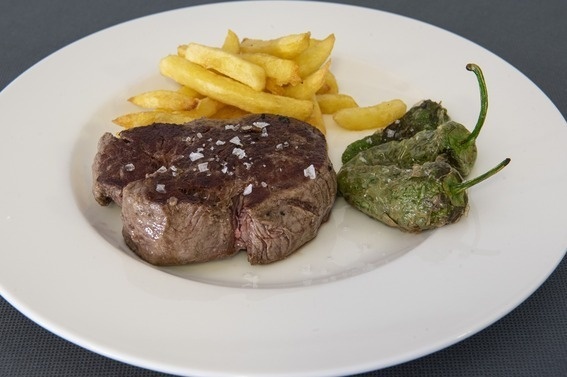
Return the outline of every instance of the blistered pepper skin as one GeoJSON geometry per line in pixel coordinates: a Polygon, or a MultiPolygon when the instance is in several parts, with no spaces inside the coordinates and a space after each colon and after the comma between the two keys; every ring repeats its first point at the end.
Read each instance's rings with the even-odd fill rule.
{"type": "MultiPolygon", "coordinates": [[[[467,189],[495,174],[509,163],[511,159],[506,159],[487,172],[464,183],[462,178],[469,174],[477,158],[477,150],[475,141],[485,120],[488,104],[486,87],[480,67],[470,63],[466,68],[476,74],[480,86],[481,109],[475,128],[470,132],[461,124],[448,119],[438,124],[423,125],[420,131],[398,129],[400,140],[382,141],[383,132],[379,132],[368,139],[352,143],[343,155],[343,165],[337,175],[339,194],[354,207],[366,214],[388,225],[409,232],[419,232],[444,226],[458,221],[468,210],[467,189]]],[[[397,132],[391,130],[390,134],[394,138],[397,132]]],[[[434,119],[445,119],[441,116],[434,119]]]]}
{"type": "Polygon", "coordinates": [[[346,148],[342,155],[342,162],[345,163],[362,151],[372,147],[392,141],[398,141],[409,138],[421,131],[428,130],[434,130],[440,125],[449,121],[450,119],[446,109],[440,103],[429,100],[425,100],[409,109],[403,117],[384,128],[379,130],[368,136],[352,143],[346,148]]]}
{"type": "Polygon", "coordinates": [[[347,163],[357,164],[363,162],[373,165],[381,164],[386,165],[394,164],[401,168],[410,168],[414,165],[434,161],[440,157],[454,167],[464,177],[469,174],[477,158],[477,148],[475,143],[461,143],[471,134],[464,126],[454,121],[450,121],[440,125],[436,130],[424,130],[417,133],[413,137],[378,145],[367,149],[361,152],[347,163]]]}
{"type": "Polygon", "coordinates": [[[354,164],[350,163],[343,166],[337,177],[339,191],[347,202],[365,214],[390,226],[399,228],[404,231],[415,233],[444,226],[458,221],[468,211],[468,198],[465,190],[454,193],[452,188],[462,182],[462,177],[452,166],[442,160],[438,160],[407,168],[403,168],[393,165],[372,165],[361,163],[354,164]]]}

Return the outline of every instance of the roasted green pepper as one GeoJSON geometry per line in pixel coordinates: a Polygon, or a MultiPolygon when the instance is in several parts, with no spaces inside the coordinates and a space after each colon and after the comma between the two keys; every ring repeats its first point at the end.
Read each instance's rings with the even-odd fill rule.
{"type": "Polygon", "coordinates": [[[414,106],[398,123],[394,123],[382,131],[371,136],[354,142],[347,147],[342,157],[344,163],[349,161],[363,150],[375,150],[374,153],[380,156],[386,154],[396,163],[402,166],[409,167],[413,165],[435,160],[439,156],[443,156],[464,176],[468,175],[477,157],[477,150],[475,142],[485,121],[488,108],[488,97],[486,85],[481,69],[476,64],[467,64],[466,69],[475,73],[479,84],[481,105],[477,122],[472,132],[461,124],[450,120],[446,110],[437,103],[430,101],[424,101],[425,106],[414,106]]]}
{"type": "Polygon", "coordinates": [[[342,155],[342,163],[345,163],[351,159],[357,154],[362,151],[381,144],[391,141],[399,141],[413,136],[417,133],[424,130],[434,130],[441,124],[450,120],[446,109],[439,103],[429,100],[424,100],[407,111],[402,118],[366,137],[349,144],[342,155]]]}
{"type": "MultiPolygon", "coordinates": [[[[462,125],[448,119],[439,124],[424,122],[420,124],[421,130],[408,137],[383,142],[380,138],[375,145],[362,149],[344,163],[337,175],[339,192],[349,203],[363,212],[389,225],[411,232],[416,232],[439,227],[455,222],[465,214],[468,207],[467,188],[493,175],[509,163],[508,158],[488,172],[473,180],[463,182],[463,177],[469,174],[477,156],[475,141],[485,120],[488,106],[488,97],[483,75],[479,67],[473,64],[468,64],[467,69],[475,73],[479,82],[481,102],[481,110],[475,127],[471,133],[462,125]]],[[[400,130],[399,135],[410,135],[412,131],[404,132],[400,130]]],[[[440,115],[432,119],[444,119],[443,110],[440,115]]]]}
{"type": "Polygon", "coordinates": [[[509,163],[510,159],[505,160],[486,173],[474,179],[464,182],[459,172],[443,159],[439,158],[435,161],[426,163],[408,168],[404,168],[394,165],[381,165],[349,164],[338,173],[338,187],[346,201],[364,213],[390,226],[396,227],[409,232],[418,232],[439,227],[453,223],[459,220],[468,211],[468,197],[465,190],[496,173],[509,163]]]}

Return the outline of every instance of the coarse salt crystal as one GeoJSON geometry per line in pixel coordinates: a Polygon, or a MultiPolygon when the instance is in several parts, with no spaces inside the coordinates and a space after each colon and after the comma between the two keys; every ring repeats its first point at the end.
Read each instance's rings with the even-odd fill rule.
{"type": "Polygon", "coordinates": [[[238,125],[228,124],[226,125],[225,126],[225,130],[236,130],[238,129],[238,125]]]}
{"type": "Polygon", "coordinates": [[[226,142],[221,140],[217,140],[215,144],[221,146],[219,145],[223,145],[227,143],[226,142]]]}
{"type": "Polygon", "coordinates": [[[156,187],[156,191],[160,193],[166,193],[165,186],[165,184],[157,184],[156,187]]]}
{"type": "Polygon", "coordinates": [[[268,135],[268,133],[267,128],[262,128],[261,136],[263,137],[267,137],[268,135]]]}
{"type": "Polygon", "coordinates": [[[230,142],[236,145],[242,146],[242,144],[240,138],[237,136],[236,136],[229,140],[230,142]]]}
{"type": "Polygon", "coordinates": [[[249,170],[251,168],[252,164],[252,163],[245,162],[242,164],[244,164],[247,170],[249,170]]]}
{"type": "Polygon", "coordinates": [[[250,184],[244,189],[243,194],[245,196],[251,194],[252,192],[253,185],[251,184],[250,184]]]}
{"type": "Polygon", "coordinates": [[[124,169],[129,172],[135,170],[135,168],[134,164],[130,163],[129,163],[124,166],[124,169]]]}
{"type": "Polygon", "coordinates": [[[247,156],[244,150],[240,148],[234,148],[232,152],[232,154],[237,156],[240,160],[241,159],[247,156]]]}
{"type": "Polygon", "coordinates": [[[282,150],[283,148],[283,144],[279,143],[281,144],[277,144],[276,146],[276,150],[282,150]]]}
{"type": "Polygon", "coordinates": [[[202,133],[199,132],[195,135],[199,138],[202,138],[203,134],[202,136],[202,133]]]}
{"type": "Polygon", "coordinates": [[[253,125],[258,128],[264,128],[270,125],[268,122],[258,121],[254,122],[253,121],[253,125]]]}
{"type": "Polygon", "coordinates": [[[261,186],[265,188],[267,187],[267,183],[265,182],[261,182],[261,186]]]}
{"type": "Polygon", "coordinates": [[[208,162],[202,162],[204,163],[200,163],[197,165],[199,172],[204,172],[209,170],[208,167],[208,162]]]}
{"type": "Polygon", "coordinates": [[[304,176],[309,178],[311,179],[315,179],[316,177],[316,172],[314,167],[312,164],[305,169],[304,170],[304,176]]]}
{"type": "Polygon", "coordinates": [[[168,169],[164,166],[162,166],[155,172],[158,173],[165,173],[167,170],[168,169]]]}
{"type": "Polygon", "coordinates": [[[191,161],[195,161],[199,159],[204,157],[204,155],[202,153],[198,152],[191,152],[189,156],[189,157],[191,161]]]}

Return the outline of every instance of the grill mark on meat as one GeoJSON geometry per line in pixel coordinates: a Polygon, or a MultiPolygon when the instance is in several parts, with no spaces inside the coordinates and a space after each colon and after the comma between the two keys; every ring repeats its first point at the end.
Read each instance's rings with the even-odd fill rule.
{"type": "Polygon", "coordinates": [[[315,236],[322,222],[327,220],[336,195],[336,175],[327,154],[325,138],[320,132],[304,122],[282,116],[262,114],[229,121],[231,126],[225,121],[202,119],[183,125],[170,125],[160,124],[123,131],[118,138],[106,133],[101,138],[93,166],[93,192],[97,201],[104,206],[113,201],[122,207],[123,233],[127,245],[146,261],[158,265],[176,265],[225,258],[245,249],[251,264],[268,263],[285,258],[315,236]],[[315,177],[306,177],[303,171],[312,164],[315,170],[315,177]],[[242,149],[244,154],[234,152],[236,147],[242,149]]]}

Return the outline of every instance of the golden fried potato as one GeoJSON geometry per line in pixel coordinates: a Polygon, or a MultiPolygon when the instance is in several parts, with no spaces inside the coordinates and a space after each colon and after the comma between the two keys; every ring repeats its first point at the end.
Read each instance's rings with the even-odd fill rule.
{"type": "Polygon", "coordinates": [[[123,115],[113,120],[114,123],[125,128],[130,128],[150,125],[156,123],[160,123],[183,124],[202,117],[208,117],[219,111],[225,105],[209,98],[202,98],[194,109],[186,111],[177,111],[159,110],[136,112],[123,115]]]}
{"type": "Polygon", "coordinates": [[[311,33],[307,32],[305,33],[287,35],[279,38],[269,40],[265,40],[246,38],[242,40],[240,46],[241,52],[250,53],[260,52],[265,53],[286,59],[290,59],[296,57],[309,47],[311,33]]]}
{"type": "Polygon", "coordinates": [[[249,113],[237,107],[226,105],[217,111],[217,112],[210,116],[211,118],[218,119],[231,119],[243,117],[245,115],[249,114],[249,113]]]}
{"type": "Polygon", "coordinates": [[[405,103],[399,99],[395,99],[389,101],[383,102],[373,106],[346,108],[338,111],[334,113],[333,118],[338,125],[346,129],[353,130],[360,130],[385,127],[396,120],[400,118],[405,114],[407,107],[405,103]]]}
{"type": "Polygon", "coordinates": [[[325,136],[326,132],[326,128],[321,110],[315,96],[312,96],[311,100],[313,103],[313,110],[310,116],[305,121],[321,131],[325,136]]]}
{"type": "Polygon", "coordinates": [[[301,78],[299,74],[299,67],[297,63],[292,60],[284,59],[265,53],[244,53],[239,55],[244,59],[260,66],[264,69],[267,77],[272,79],[273,83],[280,86],[287,85],[295,85],[301,82],[301,78]]]}
{"type": "Polygon", "coordinates": [[[336,78],[333,73],[329,70],[326,74],[325,78],[325,82],[323,86],[321,87],[317,93],[318,94],[338,94],[339,92],[338,82],[337,82],[336,78]]]}
{"type": "Polygon", "coordinates": [[[128,101],[138,106],[149,109],[153,109],[170,110],[174,111],[179,110],[190,110],[196,107],[199,101],[195,97],[178,91],[164,90],[155,90],[136,95],[128,99],[128,101]]]}
{"type": "Polygon", "coordinates": [[[300,99],[312,99],[313,97],[325,83],[325,78],[330,67],[330,61],[329,61],[316,71],[302,81],[301,83],[294,86],[288,86],[284,88],[284,96],[300,99]]]}
{"type": "Polygon", "coordinates": [[[160,73],[181,85],[178,90],[157,90],[139,94],[129,99],[133,103],[144,108],[154,110],[128,114],[114,119],[115,123],[127,128],[159,122],[170,123],[184,123],[200,117],[210,117],[223,119],[236,118],[249,113],[272,113],[284,115],[306,121],[325,133],[324,114],[330,114],[341,127],[354,130],[383,127],[402,116],[407,108],[401,100],[388,101],[374,106],[360,107],[352,96],[340,93],[337,80],[330,68],[330,58],[336,39],[333,33],[322,39],[312,38],[310,32],[286,35],[272,39],[241,39],[229,28],[221,47],[213,47],[195,43],[180,44],[175,55],[166,56],[160,63],[160,73]]]}
{"type": "Polygon", "coordinates": [[[309,47],[293,59],[299,65],[299,73],[302,78],[304,78],[310,75],[321,67],[329,58],[333,49],[335,41],[335,34],[331,34],[323,40],[319,40],[311,38],[309,47]]]}
{"type": "Polygon", "coordinates": [[[358,107],[357,103],[352,96],[345,94],[335,94],[327,93],[325,94],[317,94],[316,99],[318,103],[323,114],[333,114],[339,110],[346,108],[358,107]]]}
{"type": "Polygon", "coordinates": [[[202,45],[195,43],[189,43],[185,51],[185,58],[189,61],[200,65],[205,68],[214,70],[242,83],[247,85],[253,89],[261,92],[265,87],[266,79],[266,73],[263,68],[240,57],[239,55],[227,52],[221,49],[202,45]]]}
{"type": "Polygon", "coordinates": [[[177,91],[182,94],[196,98],[203,98],[204,96],[193,89],[183,85],[179,87],[177,91]]]}
{"type": "Polygon", "coordinates": [[[228,31],[223,44],[222,47],[223,50],[231,53],[236,54],[240,53],[240,42],[238,37],[236,33],[231,30],[228,30],[228,31]]]}
{"type": "Polygon", "coordinates": [[[313,109],[313,103],[308,100],[301,100],[256,91],[250,87],[206,69],[181,57],[175,55],[171,55],[162,59],[160,63],[160,70],[163,75],[181,84],[192,88],[198,92],[216,100],[242,109],[251,113],[260,113],[265,112],[289,116],[304,120],[310,115],[313,109]]]}

